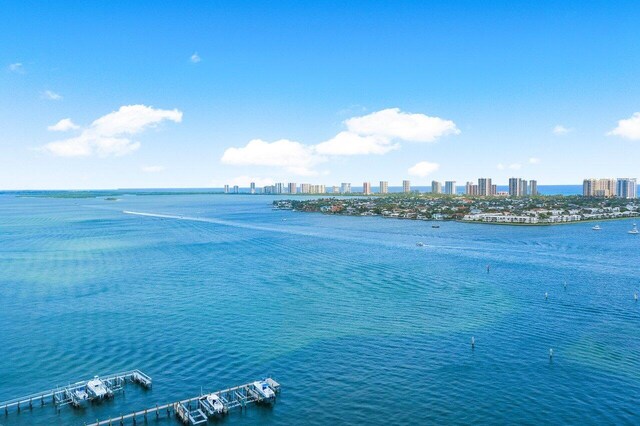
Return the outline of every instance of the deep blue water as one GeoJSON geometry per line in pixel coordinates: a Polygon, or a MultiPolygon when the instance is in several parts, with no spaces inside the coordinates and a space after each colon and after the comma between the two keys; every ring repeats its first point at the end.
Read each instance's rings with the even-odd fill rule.
{"type": "Polygon", "coordinates": [[[100,374],[138,368],[154,377],[154,390],[145,393],[129,386],[125,395],[79,412],[65,407],[58,417],[49,406],[0,417],[0,425],[75,425],[199,394],[201,388],[213,391],[272,374],[284,388],[274,408],[254,408],[226,417],[223,424],[373,424],[568,423],[605,424],[640,423],[637,398],[640,393],[640,305],[632,299],[639,286],[640,237],[627,234],[631,221],[604,222],[599,233],[586,223],[551,227],[511,227],[444,222],[435,230],[430,223],[366,217],[339,217],[270,210],[271,197],[207,195],[125,196],[120,200],[28,198],[0,194],[0,401],[100,374]],[[173,219],[123,214],[124,210],[177,216],[173,219]],[[476,349],[471,351],[470,338],[475,335],[476,349]]]}

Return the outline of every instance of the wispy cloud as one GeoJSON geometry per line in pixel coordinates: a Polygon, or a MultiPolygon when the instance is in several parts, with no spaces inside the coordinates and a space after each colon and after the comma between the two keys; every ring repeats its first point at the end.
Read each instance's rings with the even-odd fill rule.
{"type": "Polygon", "coordinates": [[[165,171],[165,167],[163,166],[157,165],[154,165],[150,166],[142,166],[140,170],[146,173],[159,173],[165,171]]]}
{"type": "Polygon", "coordinates": [[[508,168],[512,170],[520,170],[522,167],[523,166],[519,163],[513,163],[509,165],[508,168]]]}
{"type": "Polygon", "coordinates": [[[331,157],[359,155],[381,155],[399,148],[401,141],[433,143],[443,136],[460,133],[454,122],[421,114],[404,113],[397,108],[390,108],[359,117],[354,117],[344,121],[345,129],[330,139],[315,145],[305,145],[301,143],[284,139],[271,143],[258,139],[252,140],[244,147],[227,149],[221,159],[221,163],[233,165],[250,165],[280,167],[294,173],[304,175],[317,174],[313,167],[326,161],[331,157]]]}
{"type": "Polygon", "coordinates": [[[308,176],[318,174],[312,168],[319,163],[326,161],[324,157],[317,155],[312,148],[304,145],[298,142],[285,139],[269,142],[259,139],[253,139],[245,147],[235,148],[229,148],[224,152],[221,162],[225,164],[242,166],[244,165],[278,167],[286,169],[289,172],[300,175],[308,176]]]}
{"type": "Polygon", "coordinates": [[[201,62],[201,58],[197,52],[194,52],[190,57],[190,62],[195,63],[193,64],[201,62]]]}
{"type": "Polygon", "coordinates": [[[62,98],[64,97],[59,94],[50,90],[44,90],[46,91],[42,92],[42,98],[44,99],[58,101],[64,99],[62,98]]]}
{"type": "Polygon", "coordinates": [[[223,182],[216,180],[212,181],[211,184],[212,187],[222,187],[226,184],[232,186],[236,185],[240,187],[249,187],[251,183],[255,183],[257,189],[266,186],[274,184],[274,179],[270,178],[254,177],[243,175],[229,179],[223,182]]]}
{"type": "Polygon", "coordinates": [[[47,127],[48,131],[58,131],[62,132],[66,131],[79,129],[79,126],[73,123],[73,121],[69,118],[64,118],[66,119],[62,119],[55,124],[47,127]]]}
{"type": "Polygon", "coordinates": [[[607,135],[612,136],[617,136],[631,140],[640,140],[640,112],[635,112],[631,117],[627,119],[623,119],[619,120],[616,128],[607,133],[607,135]]]}
{"type": "Polygon", "coordinates": [[[8,66],[9,71],[20,74],[24,74],[24,67],[22,63],[18,62],[17,63],[13,63],[8,66]]]}
{"type": "Polygon", "coordinates": [[[537,157],[530,157],[528,161],[531,164],[539,164],[541,160],[537,157]]]}
{"type": "Polygon", "coordinates": [[[558,124],[552,129],[552,133],[556,135],[564,135],[573,131],[575,129],[565,127],[565,126],[558,124]]]}
{"type": "Polygon", "coordinates": [[[421,177],[425,177],[431,174],[439,169],[440,165],[436,163],[432,163],[427,161],[421,161],[416,164],[408,169],[409,175],[414,176],[421,177]]]}
{"type": "Polygon", "coordinates": [[[157,109],[143,105],[123,106],[119,109],[97,119],[89,126],[83,129],[79,136],[49,143],[40,148],[56,156],[75,157],[97,155],[102,157],[111,156],[122,156],[130,153],[140,148],[140,143],[129,139],[131,135],[138,134],[151,127],[155,126],[164,121],[182,122],[182,112],[176,109],[172,110],[157,109]]]}

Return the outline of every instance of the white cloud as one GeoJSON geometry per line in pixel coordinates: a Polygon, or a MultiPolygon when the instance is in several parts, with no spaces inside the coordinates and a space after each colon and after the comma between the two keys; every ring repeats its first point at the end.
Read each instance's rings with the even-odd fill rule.
{"type": "Polygon", "coordinates": [[[408,173],[413,176],[425,177],[439,169],[439,164],[425,161],[421,161],[416,164],[408,169],[408,173]]]}
{"type": "Polygon", "coordinates": [[[64,98],[59,94],[50,90],[45,90],[42,94],[42,98],[44,99],[58,101],[56,100],[61,100],[64,98]]]}
{"type": "Polygon", "coordinates": [[[390,108],[359,117],[356,117],[346,120],[345,124],[349,131],[362,135],[374,135],[391,139],[400,139],[408,141],[421,142],[432,142],[442,136],[450,134],[459,134],[460,132],[453,121],[442,119],[438,117],[432,117],[422,114],[414,114],[401,112],[399,108],[390,108]]]}
{"type": "Polygon", "coordinates": [[[13,63],[8,66],[9,71],[16,73],[23,74],[24,72],[24,67],[22,63],[13,63]]]}
{"type": "Polygon", "coordinates": [[[193,63],[197,63],[201,62],[201,57],[197,54],[199,53],[195,52],[191,55],[190,60],[193,63]]]}
{"type": "Polygon", "coordinates": [[[235,148],[228,148],[224,153],[220,161],[225,164],[243,166],[261,166],[282,167],[292,173],[302,175],[314,175],[317,173],[312,168],[319,163],[326,160],[314,152],[313,148],[304,145],[298,142],[282,139],[271,143],[258,139],[253,139],[245,147],[235,148]]]}
{"type": "Polygon", "coordinates": [[[618,121],[618,126],[614,129],[607,133],[607,135],[612,136],[617,136],[628,139],[633,140],[640,140],[640,112],[635,112],[631,117],[627,119],[623,119],[618,121]]]}
{"type": "Polygon", "coordinates": [[[62,132],[66,131],[80,129],[78,128],[80,127],[73,123],[71,119],[69,118],[64,118],[66,119],[61,119],[60,121],[53,125],[46,127],[50,131],[62,131],[62,132]]]}
{"type": "Polygon", "coordinates": [[[572,128],[568,128],[562,125],[558,124],[552,129],[552,132],[556,135],[564,135],[568,133],[573,131],[573,129],[572,128]]]}
{"type": "Polygon", "coordinates": [[[157,173],[162,172],[166,169],[164,168],[166,167],[158,165],[155,165],[151,166],[142,166],[140,170],[146,173],[157,173]]]}
{"type": "Polygon", "coordinates": [[[256,139],[249,142],[244,148],[228,148],[221,159],[222,163],[233,165],[251,165],[281,167],[293,173],[307,175],[318,174],[313,168],[316,164],[326,161],[328,156],[346,156],[355,155],[384,154],[400,147],[399,140],[418,142],[433,142],[444,135],[461,133],[454,122],[436,117],[430,117],[423,114],[411,114],[402,112],[397,108],[390,108],[359,117],[355,117],[344,121],[347,130],[342,131],[330,139],[315,145],[307,145],[284,139],[271,143],[256,139]]]}
{"type": "Polygon", "coordinates": [[[528,161],[529,161],[530,164],[539,164],[541,160],[539,159],[541,158],[534,157],[530,157],[528,161]]]}
{"type": "Polygon", "coordinates": [[[274,180],[270,178],[252,177],[244,175],[229,179],[229,180],[224,182],[220,182],[216,181],[212,182],[211,186],[216,187],[221,187],[228,183],[231,187],[232,186],[236,185],[240,187],[249,187],[252,182],[256,184],[256,188],[261,188],[265,186],[272,185],[274,184],[274,180]]]}
{"type": "Polygon", "coordinates": [[[512,170],[520,170],[522,167],[523,166],[519,163],[513,163],[509,165],[508,168],[512,170]]]}
{"type": "Polygon", "coordinates": [[[102,157],[111,156],[122,156],[130,153],[140,148],[140,143],[129,139],[128,136],[140,133],[148,128],[153,127],[166,120],[180,123],[182,119],[182,112],[177,110],[163,110],[143,105],[131,105],[123,106],[118,110],[97,119],[88,127],[82,130],[81,134],[76,137],[49,143],[43,146],[42,149],[58,156],[89,156],[95,154],[102,157]]]}
{"type": "Polygon", "coordinates": [[[348,131],[344,131],[339,133],[334,137],[315,146],[315,150],[320,154],[337,156],[375,154],[384,154],[392,150],[399,148],[399,144],[391,143],[389,139],[375,135],[363,136],[348,131]]]}
{"type": "Polygon", "coordinates": [[[500,163],[497,165],[497,169],[500,170],[504,170],[505,168],[504,164],[500,163]]]}

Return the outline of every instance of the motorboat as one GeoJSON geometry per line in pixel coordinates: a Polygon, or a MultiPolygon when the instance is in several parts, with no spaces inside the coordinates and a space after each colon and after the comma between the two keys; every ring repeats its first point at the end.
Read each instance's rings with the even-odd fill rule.
{"type": "Polygon", "coordinates": [[[598,225],[596,225],[592,227],[592,230],[597,230],[595,231],[601,230],[601,227],[598,225]]]}
{"type": "Polygon", "coordinates": [[[255,389],[262,398],[267,400],[271,400],[275,398],[275,394],[273,390],[271,388],[266,381],[257,381],[253,383],[255,389]]]}
{"type": "Polygon", "coordinates": [[[425,246],[424,245],[424,243],[422,242],[418,242],[417,241],[416,246],[421,247],[425,246]]]}
{"type": "Polygon", "coordinates": [[[223,414],[225,409],[224,405],[219,395],[214,393],[212,393],[207,395],[203,398],[201,398],[205,411],[211,416],[216,415],[223,414]]]}
{"type": "Polygon", "coordinates": [[[636,224],[634,222],[633,227],[630,231],[627,232],[630,234],[636,234],[640,233],[637,228],[636,224]]]}
{"type": "Polygon", "coordinates": [[[105,382],[101,380],[98,376],[95,376],[94,379],[88,381],[86,387],[86,392],[91,399],[102,399],[107,398],[111,396],[111,392],[105,382]]]}
{"type": "Polygon", "coordinates": [[[440,225],[433,225],[430,227],[435,228],[440,228],[440,225]]]}

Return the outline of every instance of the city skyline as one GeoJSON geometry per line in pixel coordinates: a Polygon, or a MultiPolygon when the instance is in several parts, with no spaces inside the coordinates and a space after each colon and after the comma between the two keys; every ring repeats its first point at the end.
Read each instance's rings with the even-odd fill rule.
{"type": "Polygon", "coordinates": [[[603,4],[577,2],[521,4],[517,9],[502,1],[489,7],[472,2],[425,3],[408,1],[397,3],[349,3],[323,7],[309,3],[263,5],[252,2],[231,3],[222,8],[212,2],[181,5],[147,3],[87,5],[71,12],[59,3],[31,7],[28,2],[4,3],[0,10],[5,19],[0,56],[0,124],[1,128],[0,189],[192,188],[265,185],[290,179],[365,182],[373,171],[393,182],[407,177],[420,186],[445,177],[464,183],[489,172],[502,182],[515,172],[540,177],[540,184],[579,184],[584,175],[636,175],[635,155],[640,139],[640,89],[634,79],[640,69],[637,40],[640,11],[633,2],[619,2],[615,9],[603,4]],[[158,39],[144,36],[158,27],[165,28],[158,39]],[[276,33],[258,33],[254,28],[280,28],[276,33]],[[247,15],[248,6],[260,9],[260,13],[247,15]]]}
{"type": "MultiPolygon", "coordinates": [[[[436,194],[482,196],[508,196],[513,197],[536,196],[541,195],[538,190],[538,179],[526,179],[519,177],[509,177],[507,185],[493,183],[492,178],[482,177],[475,181],[467,181],[464,186],[458,186],[456,181],[432,181],[430,186],[412,186],[410,180],[403,180],[398,192],[409,193],[421,192],[416,188],[429,188],[429,193],[436,194]],[[506,190],[499,191],[498,187],[506,187],[506,190]],[[460,192],[457,188],[464,189],[460,192]]],[[[342,182],[339,186],[333,185],[290,182],[267,185],[262,188],[257,188],[255,182],[251,182],[248,188],[251,194],[357,194],[371,195],[376,194],[382,195],[389,193],[389,182],[380,180],[378,187],[372,186],[370,181],[363,181],[361,192],[349,182],[342,182]]],[[[630,199],[638,198],[637,178],[622,177],[618,178],[588,178],[583,180],[582,189],[582,195],[586,197],[600,197],[607,198],[612,197],[630,199]]],[[[227,183],[224,187],[224,193],[239,193],[239,187],[235,185],[231,191],[227,183]]]]}

